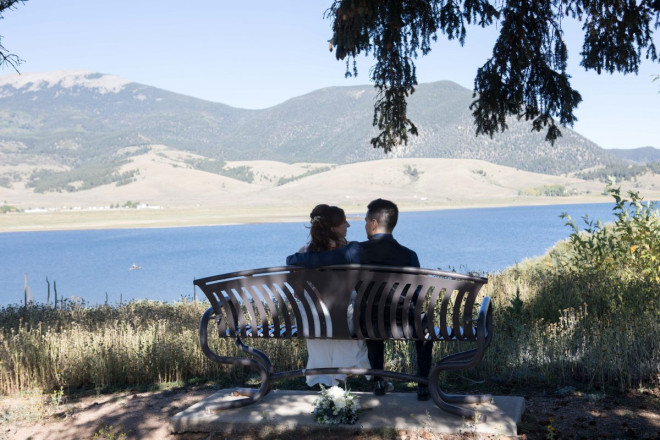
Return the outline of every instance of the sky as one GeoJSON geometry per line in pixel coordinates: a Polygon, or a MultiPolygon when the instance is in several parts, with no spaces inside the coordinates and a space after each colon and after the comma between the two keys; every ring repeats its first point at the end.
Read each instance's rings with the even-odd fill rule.
{"type": "MultiPolygon", "coordinates": [[[[211,101],[248,109],[266,108],[325,87],[369,84],[369,70],[375,61],[369,57],[359,57],[357,78],[345,78],[345,62],[336,60],[328,48],[332,21],[323,17],[332,0],[298,0],[284,1],[262,0],[235,1],[201,0],[190,2],[158,0],[29,0],[13,10],[5,11],[0,26],[3,47],[24,59],[18,70],[25,73],[59,70],[88,70],[120,76],[128,80],[211,101]]],[[[573,129],[604,148],[660,147],[660,81],[652,82],[653,75],[660,75],[660,63],[644,60],[637,75],[587,73],[579,65],[581,38],[579,26],[569,24],[565,27],[569,51],[569,70],[572,86],[581,93],[583,101],[575,112],[578,120],[573,129]]],[[[418,81],[422,83],[451,80],[471,90],[477,70],[490,57],[497,30],[469,29],[464,47],[440,34],[429,55],[416,59],[418,81]]],[[[15,74],[12,68],[6,66],[0,69],[0,75],[15,74]]],[[[654,38],[660,50],[660,29],[654,38]]]]}

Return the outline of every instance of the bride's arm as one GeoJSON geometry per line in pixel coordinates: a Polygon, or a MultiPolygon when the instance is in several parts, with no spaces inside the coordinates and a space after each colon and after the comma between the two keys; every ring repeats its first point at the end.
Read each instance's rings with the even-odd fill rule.
{"type": "Polygon", "coordinates": [[[311,268],[325,266],[343,264],[360,263],[361,248],[358,242],[352,242],[347,245],[336,249],[332,251],[320,252],[308,252],[298,253],[288,256],[286,260],[287,265],[293,265],[311,268]]]}

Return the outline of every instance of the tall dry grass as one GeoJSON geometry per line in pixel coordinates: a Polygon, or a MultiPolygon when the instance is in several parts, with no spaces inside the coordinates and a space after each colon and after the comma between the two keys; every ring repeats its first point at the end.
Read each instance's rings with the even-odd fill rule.
{"type": "MultiPolygon", "coordinates": [[[[70,305],[58,311],[39,305],[24,307],[11,306],[0,309],[0,395],[37,388],[47,392],[62,388],[67,390],[81,388],[102,390],[120,386],[136,386],[204,379],[229,384],[244,383],[254,372],[216,365],[206,358],[199,349],[198,322],[208,303],[138,301],[115,307],[70,305]]],[[[598,316],[590,314],[588,304],[567,308],[562,298],[571,290],[565,280],[561,283],[526,278],[525,270],[518,268],[491,277],[484,293],[493,299],[495,308],[495,338],[480,367],[465,374],[476,380],[486,379],[501,383],[554,384],[558,387],[577,382],[593,388],[604,388],[613,384],[622,389],[657,386],[660,379],[660,325],[657,318],[647,313],[636,315],[621,313],[598,316]],[[538,295],[545,295],[544,306],[551,307],[556,313],[539,313],[538,295]]],[[[299,341],[283,340],[279,341],[255,341],[255,345],[269,353],[277,371],[302,368],[306,357],[305,343],[299,341]]],[[[412,344],[394,343],[387,346],[386,368],[394,370],[415,372],[415,353],[412,344]]],[[[231,340],[212,338],[212,344],[218,353],[239,354],[231,340]]],[[[454,344],[436,344],[434,354],[436,359],[459,349],[454,344]]],[[[447,384],[452,384],[454,375],[449,374],[443,378],[447,384]]]]}
{"type": "MultiPolygon", "coordinates": [[[[208,303],[183,301],[172,303],[149,301],[137,301],[119,306],[88,306],[66,302],[63,308],[55,310],[43,305],[10,306],[0,309],[0,322],[2,329],[0,336],[0,393],[5,394],[28,389],[38,388],[42,390],[84,388],[101,390],[118,386],[138,386],[168,382],[184,382],[199,378],[228,382],[245,380],[245,372],[221,367],[208,360],[199,349],[198,327],[200,318],[208,303]]],[[[300,368],[300,345],[288,340],[268,348],[280,365],[300,368]]],[[[235,345],[230,340],[216,340],[215,347],[219,352],[236,353],[235,345]]]]}
{"type": "MultiPolygon", "coordinates": [[[[641,304],[637,309],[620,309],[603,315],[592,310],[588,302],[572,305],[579,296],[578,292],[585,288],[580,280],[565,280],[560,273],[545,279],[538,279],[531,286],[524,272],[522,276],[512,268],[502,274],[490,277],[490,286],[485,290],[494,300],[495,337],[483,363],[478,370],[480,375],[497,381],[560,386],[579,383],[588,388],[603,389],[615,386],[620,390],[659,386],[660,382],[660,324],[656,310],[641,304]],[[569,295],[572,301],[564,300],[569,295]],[[562,278],[560,283],[555,277],[562,278]]],[[[612,287],[604,285],[599,288],[605,290],[612,287]]],[[[660,290],[660,283],[654,287],[660,290]]]]}

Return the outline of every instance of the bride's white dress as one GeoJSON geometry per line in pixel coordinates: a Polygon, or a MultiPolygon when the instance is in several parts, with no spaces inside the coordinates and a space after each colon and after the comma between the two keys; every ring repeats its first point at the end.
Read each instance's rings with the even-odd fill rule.
{"type": "MultiPolygon", "coordinates": [[[[307,344],[308,356],[307,369],[315,368],[334,367],[363,368],[370,368],[366,343],[362,341],[343,340],[339,341],[333,340],[308,340],[307,344]]],[[[347,375],[339,374],[334,375],[324,375],[306,376],[306,384],[311,387],[317,384],[322,384],[326,386],[334,386],[338,384],[338,380],[345,381],[347,375]]]]}
{"type": "MultiPolygon", "coordinates": [[[[307,348],[308,356],[307,369],[318,368],[338,367],[355,368],[370,368],[370,363],[368,357],[366,342],[361,340],[307,340],[307,348]]],[[[346,381],[346,375],[342,374],[334,375],[320,375],[306,376],[306,384],[311,387],[317,384],[322,384],[328,387],[338,385],[338,381],[346,381]]],[[[347,292],[339,292],[336,294],[350,294],[347,292]]],[[[307,247],[304,247],[301,252],[305,251],[307,247]]]]}

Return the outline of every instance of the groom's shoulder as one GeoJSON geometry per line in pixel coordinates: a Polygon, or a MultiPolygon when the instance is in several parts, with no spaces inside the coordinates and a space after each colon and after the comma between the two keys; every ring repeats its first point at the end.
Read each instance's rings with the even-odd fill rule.
{"type": "Polygon", "coordinates": [[[415,251],[399,243],[393,236],[389,235],[385,235],[374,239],[373,238],[359,243],[361,247],[366,249],[379,247],[394,248],[398,249],[400,251],[404,251],[415,254],[417,253],[415,251]]]}

